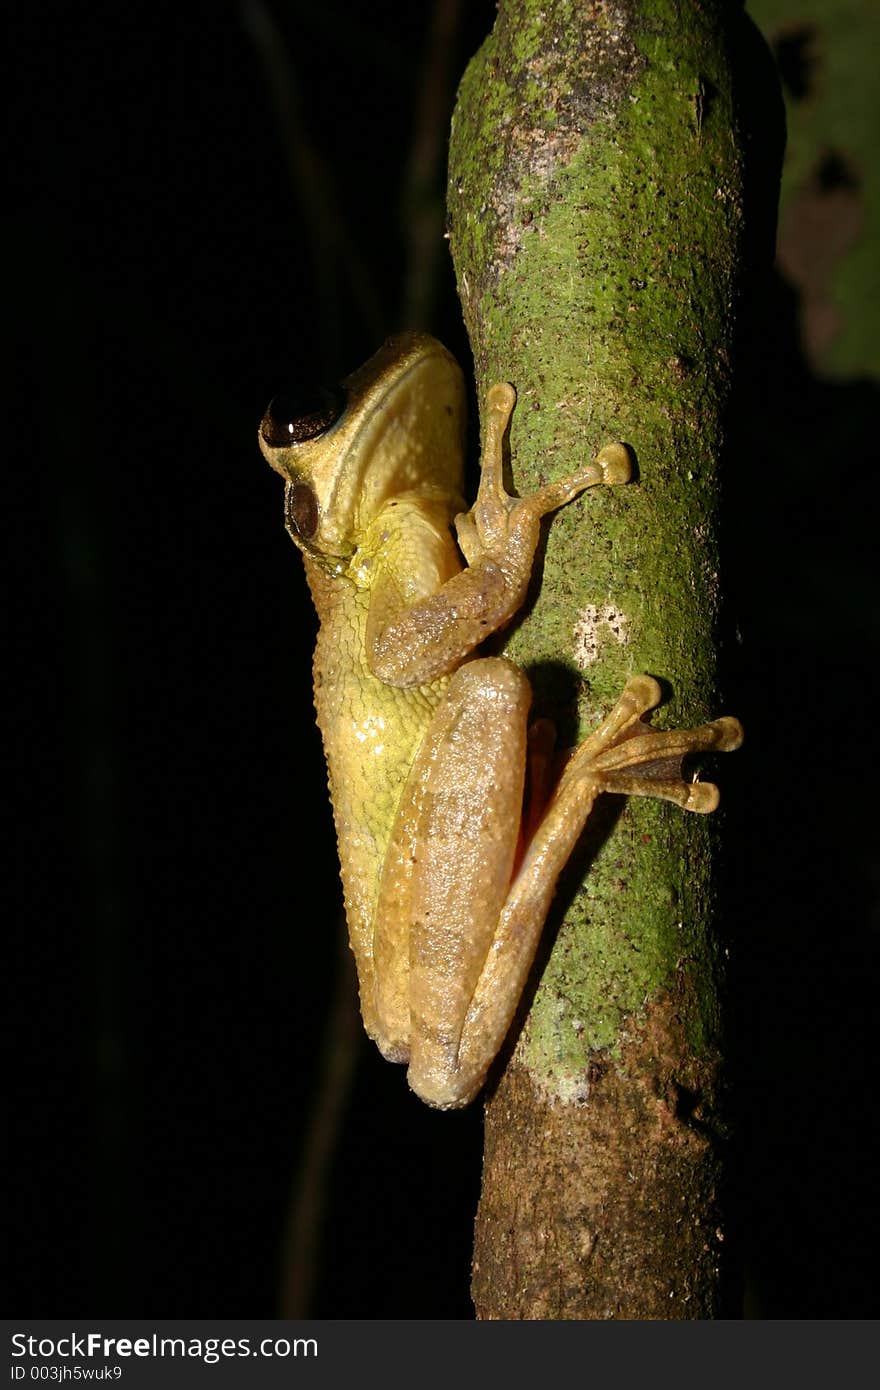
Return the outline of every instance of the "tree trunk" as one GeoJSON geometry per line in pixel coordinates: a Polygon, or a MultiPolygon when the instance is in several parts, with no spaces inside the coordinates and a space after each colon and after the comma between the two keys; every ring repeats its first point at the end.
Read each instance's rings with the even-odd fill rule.
{"type": "MultiPolygon", "coordinates": [[[[511,380],[519,393],[510,439],[514,484],[521,492],[571,471],[613,438],[628,442],[638,462],[635,485],[593,491],[561,512],[551,524],[535,608],[505,645],[534,681],[537,713],[553,713],[563,743],[575,743],[607,712],[631,672],[651,672],[665,683],[671,700],[655,724],[685,727],[719,714],[715,681],[719,589],[716,535],[718,472],[743,224],[743,167],[721,4],[695,0],[501,0],[495,29],[465,74],[453,119],[448,206],[452,250],[482,398],[492,380],[511,380]]],[[[722,817],[691,817],[672,805],[604,798],[559,892],[512,1055],[487,1103],[483,1191],[477,1220],[473,1295],[482,1318],[708,1318],[719,1313],[724,1226],[720,1211],[719,984],[723,952],[712,930],[713,864],[722,817]]]]}

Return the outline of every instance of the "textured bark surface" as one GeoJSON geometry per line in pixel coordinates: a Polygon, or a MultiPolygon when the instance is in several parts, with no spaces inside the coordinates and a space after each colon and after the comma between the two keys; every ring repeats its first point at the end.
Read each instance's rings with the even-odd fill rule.
{"type": "Polygon", "coordinates": [[[541,1096],[526,1068],[511,1067],[491,1107],[485,1158],[485,1178],[475,1244],[474,1287],[479,1315],[486,1317],[650,1319],[706,1317],[714,1310],[724,1236],[717,1200],[719,1161],[713,1135],[700,1124],[714,1085],[713,1058],[696,1058],[683,1031],[677,996],[687,994],[683,984],[651,1001],[617,1059],[596,1055],[589,1069],[589,1097],[573,1116],[571,1107],[541,1096]]]}
{"type": "MultiPolygon", "coordinates": [[[[501,0],[496,27],[464,77],[453,122],[448,203],[452,249],[481,392],[496,378],[513,381],[519,395],[511,435],[512,474],[518,491],[563,475],[614,437],[628,442],[638,461],[636,485],[593,492],[558,515],[551,526],[533,610],[505,645],[532,677],[538,713],[553,715],[563,744],[575,743],[611,705],[628,674],[645,670],[665,682],[671,699],[654,724],[684,727],[720,713],[715,683],[719,582],[715,533],[718,475],[743,219],[743,171],[722,5],[705,3],[501,0]]],[[[605,800],[587,830],[580,852],[561,885],[507,1067],[488,1102],[483,1194],[478,1218],[473,1290],[479,1316],[490,1318],[710,1317],[719,1311],[719,1035],[718,989],[722,952],[712,931],[713,867],[721,817],[697,818],[666,804],[605,800]]]]}

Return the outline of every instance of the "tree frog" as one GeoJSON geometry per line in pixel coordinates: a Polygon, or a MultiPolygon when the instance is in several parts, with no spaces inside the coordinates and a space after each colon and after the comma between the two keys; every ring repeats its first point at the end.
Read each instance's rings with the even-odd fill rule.
{"type": "Polygon", "coordinates": [[[366,1029],[387,1059],[408,1064],[408,1083],[425,1102],[440,1108],[462,1107],[475,1097],[511,1025],[559,876],[601,792],[662,797],[689,811],[709,813],[719,801],[716,786],[682,779],[681,759],[690,753],[736,749],[743,732],[730,717],[684,731],[656,732],[641,718],[661,700],[658,683],[646,674],[632,677],[606,718],[568,758],[554,786],[546,775],[552,730],[544,720],[529,728],[530,686],[523,672],[504,657],[477,654],[481,643],[509,623],[524,600],[543,518],[590,487],[623,484],[631,477],[626,446],[612,443],[573,475],[520,499],[507,494],[502,481],[503,447],[516,395],[510,384],[494,384],[486,398],[479,492],[469,512],[462,501],[464,382],[456,361],[435,339],[408,332],[391,339],[337,391],[272,401],[260,425],[261,452],[285,481],[285,525],[302,554],[320,625],[314,659],[315,701],[328,767],[350,939],[358,970],[361,1008],[366,1029]]]}

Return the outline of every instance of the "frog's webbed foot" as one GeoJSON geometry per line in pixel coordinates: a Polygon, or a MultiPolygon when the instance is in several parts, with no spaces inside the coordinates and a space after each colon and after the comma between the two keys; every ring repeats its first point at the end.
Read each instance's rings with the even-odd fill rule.
{"type": "Polygon", "coordinates": [[[506,492],[503,481],[503,445],[516,399],[514,388],[507,382],[491,386],[487,396],[480,480],[477,498],[471,511],[456,517],[456,528],[460,547],[470,565],[486,555],[516,552],[521,538],[530,565],[541,519],[572,500],[588,488],[601,485],[611,486],[629,482],[633,474],[630,453],[622,443],[606,445],[593,461],[569,477],[549,484],[526,497],[513,497],[506,492]]]}
{"type": "Polygon", "coordinates": [[[599,791],[628,795],[650,796],[671,801],[688,811],[707,814],[718,806],[719,792],[715,784],[684,780],[683,763],[686,758],[703,752],[724,752],[736,750],[743,742],[743,728],[736,718],[723,717],[692,729],[665,731],[653,730],[642,717],[661,702],[661,690],[657,681],[647,675],[638,675],[629,680],[621,696],[607,717],[576,751],[566,767],[562,780],[586,779],[599,791]]]}

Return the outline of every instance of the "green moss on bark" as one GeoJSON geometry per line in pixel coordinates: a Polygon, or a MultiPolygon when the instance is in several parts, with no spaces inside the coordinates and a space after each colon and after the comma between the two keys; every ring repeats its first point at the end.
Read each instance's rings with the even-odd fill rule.
{"type": "MultiPolygon", "coordinates": [[[[512,380],[519,394],[510,437],[514,484],[520,492],[572,471],[612,438],[626,441],[638,461],[634,484],[589,492],[553,519],[533,610],[507,638],[506,649],[532,676],[538,711],[562,720],[564,742],[575,743],[609,709],[630,673],[649,672],[664,681],[670,699],[654,724],[684,727],[719,714],[715,677],[719,586],[716,529],[723,410],[726,402],[743,218],[743,169],[724,26],[731,7],[685,0],[501,1],[496,27],[462,80],[453,126],[448,197],[450,238],[482,398],[492,380],[512,380]]],[[[614,1316],[603,1308],[640,1308],[629,1316],[712,1316],[719,1272],[712,1241],[701,1241],[689,1293],[668,1312],[661,1262],[676,1256],[643,1231],[644,1268],[625,1276],[643,1280],[633,1297],[607,1285],[625,1274],[614,1260],[594,1286],[552,1253],[616,1239],[610,1193],[629,1171],[665,1171],[663,1188],[633,1208],[625,1239],[638,1241],[639,1214],[673,1202],[669,1230],[711,1225],[717,1168],[713,1144],[687,1142],[693,1122],[674,1106],[637,1157],[645,1097],[681,1088],[701,1115],[701,1134],[717,1133],[718,947],[712,932],[713,860],[720,818],[690,816],[665,803],[604,799],[560,888],[535,989],[509,1065],[487,1109],[487,1151],[474,1292],[482,1316],[614,1316]],[[512,1229],[523,1206],[517,1187],[526,1169],[558,1185],[558,1161],[540,1138],[564,1124],[567,1193],[541,1219],[559,1227],[539,1251],[527,1241],[535,1268],[508,1276],[509,1253],[497,1256],[499,1231],[512,1229]],[[660,1063],[653,1038],[671,1038],[660,1063]]]]}
{"type": "MultiPolygon", "coordinates": [[[[716,714],[714,680],[718,566],[714,534],[721,411],[725,400],[742,203],[740,158],[724,37],[712,8],[669,2],[594,5],[586,27],[583,5],[557,0],[550,5],[508,4],[462,83],[453,129],[449,199],[452,246],[481,389],[498,377],[513,380],[519,395],[510,441],[516,483],[520,490],[567,472],[613,437],[627,441],[639,461],[637,484],[588,495],[555,518],[537,609],[509,640],[510,655],[532,670],[561,660],[577,668],[576,622],[588,604],[623,614],[625,642],[598,628],[599,659],[580,669],[579,736],[609,707],[630,672],[649,671],[668,684],[671,701],[656,723],[688,724],[716,714]]],[[[618,1047],[626,1024],[684,961],[697,961],[699,975],[715,976],[704,920],[711,898],[711,826],[664,804],[632,803],[596,854],[545,969],[517,1056],[560,1095],[576,1091],[592,1050],[618,1047]]],[[[699,1045],[715,1032],[714,989],[697,990],[690,1032],[699,1045]]]]}

